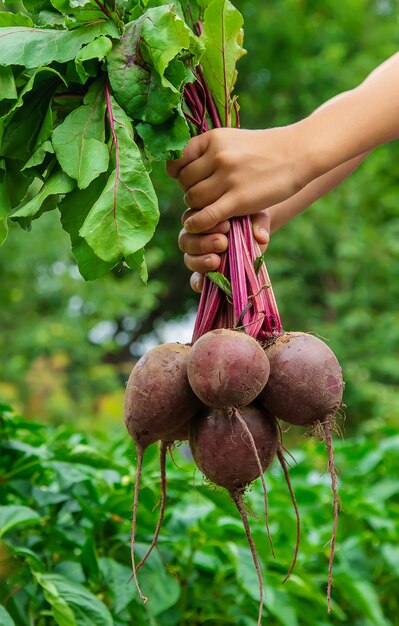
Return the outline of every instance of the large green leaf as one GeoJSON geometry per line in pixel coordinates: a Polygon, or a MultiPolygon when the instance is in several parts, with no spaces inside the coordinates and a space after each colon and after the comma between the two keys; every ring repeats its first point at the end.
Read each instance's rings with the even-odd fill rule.
{"type": "Polygon", "coordinates": [[[159,217],[157,198],[148,173],[143,163],[139,149],[134,141],[132,128],[128,118],[112,97],[108,113],[111,117],[111,123],[114,127],[115,157],[116,165],[108,180],[103,192],[90,211],[79,233],[93,249],[97,256],[108,262],[116,262],[140,250],[152,237],[159,217]]]}
{"type": "Polygon", "coordinates": [[[0,506],[0,537],[1,537],[14,528],[18,526],[31,524],[35,524],[41,519],[38,513],[29,507],[20,505],[7,505],[5,506],[0,506]]]}
{"type": "Polygon", "coordinates": [[[66,601],[62,596],[56,584],[58,577],[37,572],[35,572],[34,575],[37,581],[43,590],[45,598],[52,608],[52,614],[58,626],[78,626],[78,622],[76,620],[72,610],[66,601]]]}
{"type": "Polygon", "coordinates": [[[3,128],[0,152],[1,156],[7,156],[12,159],[19,159],[25,161],[29,159],[36,146],[37,142],[44,141],[47,137],[39,135],[48,134],[52,123],[52,116],[49,105],[55,90],[60,82],[64,80],[60,73],[50,68],[38,68],[28,81],[20,93],[17,100],[12,106],[8,113],[0,119],[0,137],[3,128]]]}
{"type": "Polygon", "coordinates": [[[57,169],[44,184],[39,192],[33,198],[12,214],[12,219],[23,218],[33,218],[37,217],[41,214],[43,205],[47,199],[51,197],[65,194],[71,191],[75,186],[75,182],[61,170],[57,169]]]}
{"type": "MultiPolygon", "coordinates": [[[[137,21],[140,29],[140,51],[144,57],[144,61],[149,61],[154,68],[163,79],[165,71],[171,61],[184,52],[189,52],[193,58],[194,62],[198,62],[203,51],[202,44],[185,22],[175,13],[173,5],[169,5],[157,7],[147,10],[145,14],[137,21]]],[[[163,84],[167,85],[167,81],[163,84]]]]}
{"type": "Polygon", "coordinates": [[[103,190],[106,180],[104,175],[94,180],[85,190],[76,189],[66,195],[58,206],[61,216],[61,223],[64,230],[69,233],[71,240],[72,251],[76,259],[81,275],[87,280],[94,280],[105,273],[115,265],[115,262],[106,262],[99,258],[88,244],[84,238],[79,235],[79,231],[85,220],[91,208],[95,203],[103,190]]]}
{"type": "Polygon", "coordinates": [[[103,81],[95,81],[91,85],[84,99],[84,104],[71,112],[61,124],[55,128],[52,134],[52,143],[59,163],[66,174],[77,181],[78,187],[82,189],[88,187],[90,183],[108,168],[109,158],[108,146],[104,143],[105,135],[105,114],[106,106],[104,85],[103,81]]]}
{"type": "Polygon", "coordinates": [[[226,126],[232,126],[232,108],[231,95],[236,79],[236,62],[244,53],[242,45],[242,33],[243,19],[239,11],[227,0],[213,0],[206,9],[204,15],[204,31],[202,37],[205,47],[205,51],[202,57],[201,62],[206,79],[216,103],[222,122],[226,126]]]}
{"type": "Polygon", "coordinates": [[[113,51],[108,55],[108,72],[112,88],[116,99],[132,119],[138,119],[151,124],[160,124],[170,117],[182,98],[183,85],[192,79],[192,72],[179,60],[182,54],[192,56],[194,64],[198,61],[202,52],[202,45],[182,19],[173,10],[172,5],[150,8],[137,20],[128,24],[120,42],[115,43],[113,51]]]}
{"type": "Polygon", "coordinates": [[[81,585],[70,581],[66,578],[60,575],[54,574],[40,574],[36,573],[35,576],[38,582],[43,588],[47,601],[52,605],[53,614],[54,618],[59,626],[114,626],[113,619],[106,606],[93,594],[81,585]]]}
{"type": "Polygon", "coordinates": [[[0,64],[5,66],[14,65],[21,65],[28,68],[34,68],[47,65],[53,62],[64,63],[75,58],[82,46],[103,35],[113,38],[119,38],[119,32],[113,21],[100,21],[87,24],[73,30],[58,30],[20,27],[0,28],[0,64]]]}
{"type": "Polygon", "coordinates": [[[190,130],[183,114],[178,109],[175,114],[167,120],[162,125],[154,125],[141,122],[137,123],[135,127],[136,130],[143,140],[146,154],[153,159],[161,159],[165,160],[180,157],[183,149],[190,139],[190,130]]]}

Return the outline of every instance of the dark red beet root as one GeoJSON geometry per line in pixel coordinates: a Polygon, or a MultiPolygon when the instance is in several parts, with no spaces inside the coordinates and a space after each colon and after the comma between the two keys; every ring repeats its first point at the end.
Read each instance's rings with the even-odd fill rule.
{"type": "MultiPolygon", "coordinates": [[[[132,574],[140,597],[145,603],[148,599],[142,594],[137,577],[137,568],[135,564],[135,541],[138,501],[140,487],[143,457],[146,448],[152,443],[180,428],[197,412],[201,404],[189,385],[187,377],[187,358],[191,346],[173,343],[159,346],[151,350],[139,360],[133,369],[128,381],[125,396],[125,424],[136,445],[138,460],[134,494],[131,541],[132,574]]],[[[161,507],[159,529],[165,506],[165,475],[161,479],[161,507]]],[[[161,450],[161,473],[165,466],[164,443],[161,450]]]]}
{"type": "Polygon", "coordinates": [[[317,421],[323,422],[328,418],[335,416],[341,405],[344,386],[341,367],[332,350],[322,341],[313,335],[297,332],[281,334],[266,351],[270,362],[270,375],[267,385],[261,393],[259,398],[263,405],[275,416],[289,423],[297,425],[309,425],[317,421]]]}
{"type": "Polygon", "coordinates": [[[327,598],[328,612],[331,613],[331,600],[332,574],[339,509],[339,503],[332,437],[335,417],[341,407],[344,385],[341,368],[337,359],[331,349],[321,340],[310,334],[295,332],[279,336],[267,350],[271,370],[268,384],[259,397],[263,405],[275,416],[291,424],[307,426],[319,433],[324,432],[328,455],[328,470],[331,476],[331,483],[333,495],[333,512],[334,517],[328,573],[327,598]]]}
{"type": "MultiPolygon", "coordinates": [[[[190,447],[195,461],[198,467],[209,480],[231,492],[248,485],[260,476],[259,467],[252,449],[248,436],[234,412],[228,415],[224,411],[216,409],[204,409],[195,419],[190,422],[190,447]]],[[[275,421],[253,406],[247,406],[239,410],[252,435],[263,471],[270,465],[276,453],[278,442],[278,436],[275,421]]]]}
{"type": "Polygon", "coordinates": [[[259,582],[259,603],[258,626],[260,626],[263,607],[263,581],[259,562],[243,502],[243,496],[246,486],[260,476],[262,481],[264,491],[266,528],[271,543],[267,520],[267,498],[263,472],[269,467],[275,456],[279,443],[277,426],[275,420],[254,406],[246,406],[239,410],[235,408],[228,411],[222,411],[217,409],[205,410],[190,423],[190,447],[196,464],[206,477],[214,483],[228,490],[241,516],[259,582]]]}
{"type": "Polygon", "coordinates": [[[200,408],[200,403],[190,387],[187,376],[187,358],[190,352],[190,346],[174,343],[162,345],[152,349],[139,360],[133,369],[128,381],[125,396],[125,421],[127,429],[136,442],[144,447],[177,429],[192,417],[200,408]]]}
{"type": "Polygon", "coordinates": [[[187,374],[192,389],[205,405],[222,409],[234,406],[245,406],[251,403],[259,394],[266,384],[269,376],[270,368],[268,360],[263,350],[256,340],[240,331],[221,329],[217,329],[209,332],[199,338],[192,347],[187,362],[187,374]]]}

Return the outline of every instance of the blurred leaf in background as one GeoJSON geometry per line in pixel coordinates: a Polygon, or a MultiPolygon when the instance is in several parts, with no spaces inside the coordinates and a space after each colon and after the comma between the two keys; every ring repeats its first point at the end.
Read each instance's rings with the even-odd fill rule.
{"type": "MultiPolygon", "coordinates": [[[[20,626],[86,625],[107,626],[190,626],[203,625],[256,626],[258,606],[258,583],[247,542],[237,511],[226,492],[208,485],[194,467],[185,444],[173,452],[178,466],[168,461],[168,507],[159,542],[159,552],[154,551],[139,573],[140,583],[150,602],[143,606],[130,578],[130,515],[135,475],[134,455],[131,443],[120,427],[101,435],[86,435],[70,426],[55,427],[25,420],[3,405],[0,414],[0,624],[20,626]]],[[[359,626],[397,626],[397,611],[399,487],[398,431],[370,423],[355,436],[335,443],[343,506],[340,518],[334,575],[333,612],[327,620],[326,591],[330,533],[332,522],[332,501],[323,443],[310,439],[297,441],[298,448],[292,451],[297,460],[291,475],[302,519],[302,537],[297,565],[289,581],[283,585],[295,543],[295,516],[281,469],[275,463],[267,475],[270,509],[270,525],[277,559],[272,558],[263,523],[263,498],[260,484],[255,483],[245,499],[252,514],[250,522],[261,561],[266,587],[265,618],[270,626],[318,626],[348,624],[359,626]]],[[[142,557],[150,544],[156,523],[159,489],[158,448],[154,445],[147,450],[139,507],[137,551],[142,557]]]]}

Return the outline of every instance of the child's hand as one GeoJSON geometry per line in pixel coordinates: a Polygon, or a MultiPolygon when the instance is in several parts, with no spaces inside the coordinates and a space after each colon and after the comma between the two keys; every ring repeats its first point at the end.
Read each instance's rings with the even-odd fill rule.
{"type": "MultiPolygon", "coordinates": [[[[227,234],[231,225],[227,220],[220,223],[210,230],[204,233],[196,234],[188,233],[184,227],[185,221],[196,212],[189,209],[183,214],[182,218],[183,228],[179,235],[179,247],[184,254],[184,263],[193,273],[190,280],[191,288],[198,293],[202,290],[203,278],[203,274],[209,271],[216,271],[220,264],[220,254],[226,250],[228,245],[227,234]]],[[[263,252],[267,247],[269,241],[270,219],[267,211],[261,211],[251,217],[254,237],[260,246],[263,252]]]]}
{"type": "Polygon", "coordinates": [[[253,214],[284,200],[298,191],[308,182],[302,170],[309,160],[302,158],[299,149],[303,144],[296,141],[300,126],[294,124],[289,127],[274,128],[267,130],[244,130],[228,128],[218,128],[192,138],[184,150],[182,159],[167,162],[167,173],[178,180],[180,186],[185,193],[184,200],[187,206],[197,210],[186,224],[186,231],[195,234],[205,233],[231,217],[253,214]]]}

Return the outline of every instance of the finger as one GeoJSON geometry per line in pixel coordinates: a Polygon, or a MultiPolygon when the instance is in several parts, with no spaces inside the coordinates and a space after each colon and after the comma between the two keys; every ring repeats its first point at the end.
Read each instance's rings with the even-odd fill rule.
{"type": "Polygon", "coordinates": [[[184,196],[184,203],[192,209],[201,210],[205,207],[213,204],[228,191],[226,181],[222,181],[215,175],[213,175],[208,178],[199,182],[188,189],[184,196]]]}
{"type": "Polygon", "coordinates": [[[190,255],[201,255],[211,253],[219,254],[223,252],[227,249],[228,243],[227,237],[222,234],[198,235],[192,235],[186,232],[183,228],[179,235],[178,243],[180,250],[190,255]]]}
{"type": "Polygon", "coordinates": [[[202,291],[203,285],[203,275],[197,272],[194,272],[191,277],[190,279],[190,283],[191,287],[195,292],[199,293],[202,291]]]}
{"type": "MultiPolygon", "coordinates": [[[[223,221],[218,223],[216,226],[202,234],[211,234],[215,233],[226,234],[230,231],[230,223],[227,219],[223,221]]],[[[180,222],[184,225],[186,220],[197,212],[197,210],[191,209],[186,209],[183,214],[180,222]]]]}
{"type": "Polygon", "coordinates": [[[168,175],[177,179],[182,168],[183,168],[193,161],[200,158],[206,151],[208,144],[208,138],[206,137],[207,133],[205,133],[192,138],[191,139],[183,151],[183,156],[179,159],[167,162],[166,169],[168,175]]]}
{"type": "Polygon", "coordinates": [[[208,178],[213,174],[213,169],[210,160],[206,155],[204,155],[191,162],[187,165],[181,168],[178,177],[179,185],[183,191],[187,191],[191,187],[199,182],[208,178]]]}
{"type": "Polygon", "coordinates": [[[203,209],[198,211],[186,220],[184,225],[187,232],[194,234],[202,233],[210,230],[216,226],[219,223],[228,219],[234,215],[232,211],[232,203],[229,194],[225,194],[216,202],[207,206],[203,209]]]}
{"type": "Polygon", "coordinates": [[[260,246],[265,250],[270,240],[270,218],[267,211],[262,211],[251,216],[253,232],[255,239],[260,246]]]}
{"type": "Polygon", "coordinates": [[[213,254],[199,255],[192,255],[184,254],[184,262],[186,266],[189,270],[203,274],[209,271],[216,271],[219,266],[221,261],[220,257],[216,254],[212,253],[213,254]]]}

